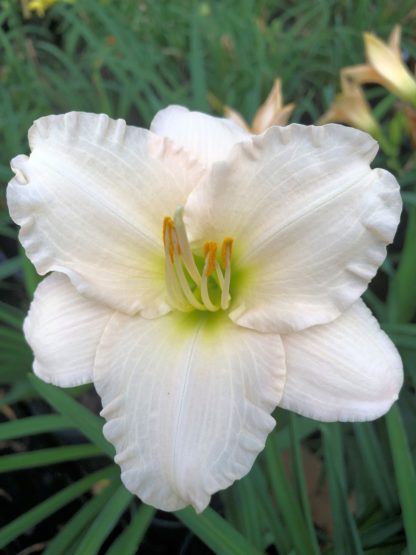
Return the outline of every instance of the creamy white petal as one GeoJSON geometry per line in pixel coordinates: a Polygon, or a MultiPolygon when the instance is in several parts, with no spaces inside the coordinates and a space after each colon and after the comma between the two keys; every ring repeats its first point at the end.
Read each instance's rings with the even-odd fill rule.
{"type": "Polygon", "coordinates": [[[403,374],[402,363],[395,347],[387,335],[383,332],[367,307],[360,299],[345,313],[329,324],[312,327],[306,330],[282,337],[286,353],[287,377],[284,392],[280,405],[308,417],[323,421],[363,421],[375,419],[387,412],[397,398],[403,382],[403,374]]]}
{"type": "Polygon", "coordinates": [[[209,180],[190,194],[185,210],[185,221],[194,243],[210,240],[221,241],[225,235],[235,238],[232,265],[235,277],[231,291],[232,301],[230,317],[239,324],[259,330],[286,333],[330,321],[337,317],[362,294],[385,257],[387,244],[392,241],[399,219],[401,204],[398,184],[392,174],[380,169],[371,170],[369,166],[377,151],[377,144],[369,135],[357,130],[333,124],[317,127],[293,124],[287,127],[273,127],[250,143],[236,145],[229,160],[215,165],[209,180]]]}
{"type": "Polygon", "coordinates": [[[151,123],[150,130],[159,135],[171,138],[178,144],[184,146],[192,156],[196,158],[207,167],[211,166],[213,163],[227,158],[234,144],[251,139],[251,135],[230,119],[214,117],[200,112],[189,111],[186,107],[172,105],[158,112],[151,123]]]}
{"type": "Polygon", "coordinates": [[[146,312],[151,316],[166,312],[168,308],[164,299],[164,275],[162,233],[163,218],[173,213],[178,204],[183,204],[191,190],[201,177],[201,166],[190,161],[182,149],[170,141],[142,129],[127,126],[123,120],[113,120],[104,115],[73,112],[65,115],[44,117],[36,121],[29,133],[31,157],[19,156],[11,162],[17,176],[9,184],[7,196],[11,217],[21,226],[20,239],[29,257],[41,275],[53,270],[67,274],[79,291],[128,313],[146,312]]]}
{"type": "Polygon", "coordinates": [[[104,434],[116,446],[116,461],[122,468],[122,479],[128,490],[138,495],[143,501],[163,510],[176,510],[191,504],[200,512],[208,505],[211,494],[226,487],[248,472],[275,423],[270,414],[281,398],[285,375],[285,368],[282,343],[278,335],[262,334],[236,326],[224,315],[211,315],[171,313],[158,319],[150,320],[118,314],[113,317],[105,332],[98,351],[94,371],[94,382],[103,402],[104,434]]]}
{"type": "Polygon", "coordinates": [[[24,334],[34,353],[34,362],[33,369],[36,375],[46,382],[63,387],[71,387],[92,382],[93,378],[92,372],[97,346],[104,329],[113,312],[104,305],[94,302],[80,295],[65,275],[57,273],[53,273],[44,279],[37,288],[28,314],[24,323],[24,334]]]}

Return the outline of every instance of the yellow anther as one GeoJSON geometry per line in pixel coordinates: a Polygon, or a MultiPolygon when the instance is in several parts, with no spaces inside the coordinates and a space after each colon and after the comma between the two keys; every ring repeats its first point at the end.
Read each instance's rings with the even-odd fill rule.
{"type": "Polygon", "coordinates": [[[163,223],[163,238],[165,250],[169,255],[170,260],[173,265],[174,262],[174,246],[173,235],[175,227],[173,221],[171,217],[165,217],[163,223]]]}
{"type": "Polygon", "coordinates": [[[233,240],[231,237],[225,237],[222,244],[221,253],[221,260],[224,268],[226,268],[230,263],[231,256],[232,252],[233,240]]]}
{"type": "Polygon", "coordinates": [[[215,241],[209,241],[204,244],[204,254],[206,261],[206,265],[204,269],[204,273],[208,276],[212,273],[215,268],[216,259],[217,245],[215,241]]]}

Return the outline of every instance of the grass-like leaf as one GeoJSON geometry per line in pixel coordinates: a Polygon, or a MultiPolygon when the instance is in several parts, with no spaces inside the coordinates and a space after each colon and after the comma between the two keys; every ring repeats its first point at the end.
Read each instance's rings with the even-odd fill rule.
{"type": "Polygon", "coordinates": [[[0,424],[0,441],[8,440],[26,436],[33,435],[71,428],[73,425],[68,419],[61,415],[43,415],[39,416],[36,416],[24,418],[0,424]]]}
{"type": "Polygon", "coordinates": [[[19,257],[21,266],[23,270],[23,274],[26,292],[29,299],[32,299],[35,291],[42,278],[38,275],[33,265],[27,257],[22,247],[19,247],[19,257]]]}
{"type": "Polygon", "coordinates": [[[252,555],[260,555],[262,552],[257,549],[239,533],[225,520],[213,510],[208,508],[202,513],[198,515],[192,508],[187,508],[175,513],[178,518],[197,536],[216,553],[223,555],[239,555],[246,553],[252,555]]]}
{"type": "Polygon", "coordinates": [[[205,71],[204,56],[200,26],[202,25],[200,13],[196,5],[195,5],[190,18],[190,69],[191,85],[193,97],[194,108],[199,110],[206,111],[208,107],[207,104],[207,89],[205,75],[205,71]]]}
{"type": "Polygon", "coordinates": [[[20,401],[33,395],[33,389],[30,383],[26,380],[20,380],[14,384],[4,396],[0,397],[0,407],[6,405],[10,405],[16,402],[20,401]]]}
{"type": "Polygon", "coordinates": [[[416,553],[416,474],[412,454],[410,450],[406,433],[400,413],[399,407],[396,404],[385,417],[393,459],[397,484],[402,511],[402,515],[408,543],[409,554],[416,553]]]}
{"type": "Polygon", "coordinates": [[[43,398],[61,414],[67,418],[89,439],[104,453],[111,457],[114,457],[114,449],[112,445],[106,441],[102,433],[103,420],[92,413],[72,398],[61,389],[51,385],[47,384],[32,374],[31,373],[28,377],[33,386],[43,398]]]}
{"type": "Polygon", "coordinates": [[[387,514],[394,514],[397,509],[397,499],[395,493],[394,481],[393,480],[385,459],[385,454],[373,425],[368,423],[357,423],[353,428],[361,454],[361,462],[366,472],[366,479],[371,483],[372,487],[378,498],[382,507],[387,514]]]}
{"type": "Polygon", "coordinates": [[[102,508],[113,496],[119,486],[119,480],[116,478],[103,487],[98,495],[94,495],[65,525],[52,540],[48,545],[42,555],[66,555],[77,539],[82,538],[82,533],[87,529],[89,530],[91,521],[95,518],[102,508]]]}
{"type": "Polygon", "coordinates": [[[416,290],[414,283],[416,272],[416,251],[415,247],[416,225],[416,206],[412,206],[409,211],[409,219],[406,232],[406,237],[398,269],[392,281],[388,297],[389,321],[394,323],[410,321],[416,312],[416,290]]]}
{"type": "Polygon", "coordinates": [[[232,487],[223,492],[222,496],[225,506],[227,520],[237,528],[243,535],[249,539],[259,548],[264,548],[270,542],[274,544],[279,553],[285,554],[290,551],[285,525],[277,508],[270,495],[268,482],[259,460],[258,460],[248,475],[232,487]],[[255,501],[251,510],[256,512],[254,523],[246,523],[249,513],[246,508],[254,497],[255,501]],[[254,525],[256,526],[255,533],[250,537],[246,531],[251,529],[254,525]],[[245,482],[249,482],[249,496],[245,495],[245,482]]]}
{"type": "Polygon", "coordinates": [[[80,445],[68,446],[44,449],[16,454],[8,455],[3,455],[0,459],[0,473],[16,471],[18,470],[60,463],[65,461],[76,460],[98,456],[102,456],[102,451],[97,446],[86,444],[88,445],[80,445]]]}
{"type": "Polygon", "coordinates": [[[0,321],[11,326],[20,331],[22,331],[23,322],[25,314],[18,309],[3,302],[0,302],[0,321]]]}
{"type": "Polygon", "coordinates": [[[296,552],[303,553],[315,553],[315,539],[311,536],[300,505],[292,486],[289,481],[285,471],[278,446],[276,437],[272,433],[266,442],[265,453],[266,469],[270,482],[275,502],[277,503],[285,523],[289,541],[296,552]]]}
{"type": "Polygon", "coordinates": [[[321,428],[323,436],[323,440],[327,477],[329,487],[332,511],[334,523],[334,537],[335,551],[344,555],[363,555],[363,550],[356,525],[348,503],[348,492],[345,477],[345,470],[342,463],[343,459],[340,438],[340,427],[336,424],[322,424],[321,428]]]}
{"type": "Polygon", "coordinates": [[[76,555],[96,555],[100,549],[104,541],[116,525],[120,517],[125,510],[132,499],[132,494],[126,490],[123,484],[120,484],[118,488],[97,516],[90,526],[88,530],[83,537],[78,547],[75,551],[76,555]]]}
{"type": "Polygon", "coordinates": [[[13,521],[9,524],[0,529],[0,549],[6,546],[17,537],[43,520],[70,502],[89,490],[98,482],[103,479],[115,479],[118,474],[118,468],[112,465],[91,474],[53,495],[13,521]]]}
{"type": "Polygon", "coordinates": [[[299,424],[299,417],[295,414],[290,414],[290,428],[292,439],[292,450],[294,473],[295,480],[298,492],[298,498],[301,505],[308,530],[312,548],[315,555],[318,555],[320,551],[316,536],[316,533],[313,521],[310,504],[308,499],[308,495],[301,453],[301,442],[299,424]]]}
{"type": "Polygon", "coordinates": [[[142,504],[135,512],[129,524],[107,551],[105,555],[135,555],[148,528],[151,523],[156,511],[154,508],[144,504],[142,504]]]}
{"type": "Polygon", "coordinates": [[[21,268],[21,261],[19,257],[15,257],[7,259],[0,263],[0,280],[7,278],[13,275],[18,272],[21,268]]]}

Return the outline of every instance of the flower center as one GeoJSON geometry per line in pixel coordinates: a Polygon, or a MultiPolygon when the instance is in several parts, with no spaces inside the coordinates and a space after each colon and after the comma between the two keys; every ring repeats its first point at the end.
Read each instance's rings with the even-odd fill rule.
{"type": "Polygon", "coordinates": [[[202,252],[192,252],[183,220],[183,210],[181,206],[175,213],[174,218],[165,217],[163,223],[163,236],[165,255],[165,270],[168,299],[171,306],[181,311],[188,312],[194,309],[215,312],[221,309],[226,311],[230,302],[231,258],[233,239],[228,237],[224,238],[219,256],[216,241],[206,241],[202,252]]]}

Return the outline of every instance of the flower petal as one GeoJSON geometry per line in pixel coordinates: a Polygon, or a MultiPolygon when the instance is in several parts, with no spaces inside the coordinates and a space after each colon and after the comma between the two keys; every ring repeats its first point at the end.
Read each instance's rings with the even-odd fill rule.
{"type": "Polygon", "coordinates": [[[383,85],[385,81],[381,75],[369,64],[360,64],[358,65],[350,66],[346,67],[341,70],[341,75],[344,80],[346,79],[351,81],[359,85],[363,84],[372,83],[383,85]]]}
{"type": "Polygon", "coordinates": [[[402,363],[395,347],[387,335],[383,332],[367,307],[360,299],[345,313],[329,324],[313,327],[298,333],[290,334],[283,337],[287,364],[287,380],[280,405],[308,417],[324,421],[363,421],[375,419],[387,412],[398,396],[403,380],[402,363]]]}
{"type": "Polygon", "coordinates": [[[392,241],[399,220],[401,201],[397,182],[390,173],[379,169],[371,170],[369,165],[377,150],[377,143],[366,134],[354,129],[332,124],[319,127],[295,125],[275,127],[248,143],[237,145],[228,161],[214,166],[209,181],[192,192],[185,207],[185,223],[195,245],[206,240],[220,241],[227,236],[234,238],[231,291],[232,302],[230,317],[239,324],[262,331],[284,333],[331,321],[337,317],[361,295],[386,255],[386,245],[392,241]]]}
{"type": "Polygon", "coordinates": [[[151,123],[150,130],[159,135],[171,138],[174,142],[185,147],[190,154],[201,162],[205,167],[209,167],[215,162],[226,159],[233,146],[238,142],[250,140],[251,135],[234,122],[228,119],[215,117],[198,112],[191,111],[181,106],[172,105],[158,112],[151,123]]]}
{"type": "MultiPolygon", "coordinates": [[[[346,72],[348,68],[346,68],[345,73],[341,75],[342,92],[338,94],[327,112],[319,119],[318,123],[321,124],[332,122],[345,123],[368,133],[374,137],[381,136],[381,131],[378,122],[374,117],[371,108],[366,99],[361,87],[356,84],[353,79],[349,79],[346,72]]],[[[362,66],[354,66],[358,68],[362,66]]]]}
{"type": "Polygon", "coordinates": [[[67,274],[78,290],[112,306],[129,313],[148,311],[151,317],[169,310],[164,300],[164,282],[162,232],[163,217],[174,212],[178,204],[183,204],[191,190],[201,177],[201,167],[189,162],[183,151],[172,143],[145,130],[126,126],[123,120],[112,120],[104,115],[81,113],[71,113],[61,116],[51,116],[37,120],[28,134],[32,151],[31,157],[19,156],[11,162],[17,176],[10,182],[8,189],[8,203],[12,217],[21,227],[20,240],[39,273],[44,274],[52,270],[67,274]]]}
{"type": "Polygon", "coordinates": [[[152,320],[116,314],[107,327],[98,351],[94,371],[94,381],[103,402],[103,415],[107,420],[103,434],[116,446],[116,462],[121,466],[123,482],[130,491],[138,495],[143,501],[163,510],[176,510],[191,504],[200,512],[208,505],[211,494],[226,487],[249,471],[258,453],[263,449],[266,438],[275,423],[270,414],[280,400],[285,378],[285,368],[282,344],[279,335],[261,334],[236,326],[224,315],[207,316],[198,314],[171,313],[161,318],[152,320]]]}
{"type": "Polygon", "coordinates": [[[111,316],[113,311],[102,305],[87,299],[78,293],[64,274],[53,273],[42,281],[36,290],[34,298],[24,324],[24,330],[25,336],[34,353],[34,363],[33,368],[36,375],[46,382],[63,387],[71,387],[93,382],[92,370],[97,347],[103,331],[111,316]]]}
{"type": "Polygon", "coordinates": [[[241,114],[237,111],[225,105],[224,110],[224,115],[227,119],[232,121],[248,133],[250,133],[250,129],[247,123],[241,114]]]}
{"type": "MultiPolygon", "coordinates": [[[[396,44],[392,47],[381,41],[378,37],[371,33],[364,33],[364,39],[367,58],[372,67],[376,70],[384,81],[384,86],[402,99],[412,102],[416,100],[416,80],[402,60],[396,44]]],[[[393,37],[393,44],[397,41],[397,37],[393,37]]]]}
{"type": "Polygon", "coordinates": [[[395,55],[400,58],[401,56],[401,50],[400,46],[401,40],[401,26],[397,24],[393,28],[389,36],[388,41],[388,45],[395,55]]]}
{"type": "Polygon", "coordinates": [[[286,125],[291,114],[295,106],[293,103],[286,106],[283,105],[282,84],[281,79],[275,79],[274,84],[267,98],[257,111],[252,124],[252,129],[254,134],[260,134],[273,125],[286,125]]]}

